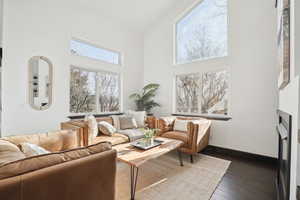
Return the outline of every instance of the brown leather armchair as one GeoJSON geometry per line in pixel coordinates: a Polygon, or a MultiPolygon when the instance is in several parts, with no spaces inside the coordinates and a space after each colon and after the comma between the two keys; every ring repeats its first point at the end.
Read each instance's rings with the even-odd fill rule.
{"type": "Polygon", "coordinates": [[[211,123],[211,121],[209,120],[197,118],[170,117],[169,117],[165,117],[158,119],[157,125],[160,130],[159,134],[157,134],[161,137],[163,137],[180,140],[184,142],[184,144],[180,149],[181,152],[189,154],[191,158],[191,162],[193,163],[193,155],[194,155],[201,151],[206,147],[208,146],[209,142],[211,123]],[[187,130],[186,132],[174,130],[174,124],[176,119],[185,120],[190,120],[187,124],[187,130]]]}

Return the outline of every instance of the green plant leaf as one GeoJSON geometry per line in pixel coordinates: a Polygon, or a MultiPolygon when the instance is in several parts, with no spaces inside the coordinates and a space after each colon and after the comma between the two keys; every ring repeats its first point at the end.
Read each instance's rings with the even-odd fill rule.
{"type": "Polygon", "coordinates": [[[140,99],[141,97],[141,95],[137,93],[135,93],[131,95],[128,97],[131,99],[140,99]]]}
{"type": "Polygon", "coordinates": [[[142,89],[145,91],[153,89],[157,89],[156,90],[158,89],[160,85],[158,84],[152,83],[147,85],[142,89]]]}

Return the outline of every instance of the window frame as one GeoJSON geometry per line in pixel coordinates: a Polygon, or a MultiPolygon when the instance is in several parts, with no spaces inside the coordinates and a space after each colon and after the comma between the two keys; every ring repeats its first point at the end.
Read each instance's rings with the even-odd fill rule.
{"type": "MultiPolygon", "coordinates": [[[[96,88],[95,94],[96,102],[96,112],[81,112],[77,113],[71,112],[70,107],[70,101],[71,96],[69,93],[69,112],[70,116],[87,115],[87,114],[100,115],[117,114],[122,113],[123,109],[122,87],[123,86],[122,82],[123,78],[122,79],[122,74],[118,72],[114,72],[103,70],[96,70],[85,67],[78,66],[74,65],[71,65],[70,68],[69,74],[71,74],[71,70],[76,69],[81,71],[92,72],[96,73],[96,78],[95,82],[96,88]],[[104,73],[108,74],[117,75],[118,76],[119,98],[119,111],[111,112],[99,112],[99,102],[98,100],[99,96],[98,81],[97,74],[99,73],[104,73]]],[[[70,86],[71,78],[71,76],[70,78],[69,85],[69,91],[70,91],[71,84],[70,86]]]]}
{"type": "MultiPolygon", "coordinates": [[[[185,73],[176,73],[173,77],[173,114],[176,115],[182,115],[193,116],[198,117],[196,116],[201,116],[206,117],[204,116],[211,117],[219,117],[223,118],[223,117],[227,118],[227,117],[231,116],[231,80],[230,82],[231,74],[231,70],[227,67],[223,68],[220,68],[212,70],[200,72],[200,71],[189,72],[185,73]],[[228,74],[228,90],[227,97],[228,103],[227,114],[204,113],[200,112],[198,113],[182,112],[178,112],[177,109],[177,77],[180,76],[184,76],[198,74],[201,76],[200,85],[201,86],[200,90],[200,94],[202,94],[203,90],[203,77],[202,79],[203,74],[208,73],[215,73],[220,72],[222,71],[226,71],[228,74]]],[[[198,109],[201,110],[201,107],[198,109]]]]}
{"type": "Polygon", "coordinates": [[[219,56],[195,59],[190,61],[182,62],[178,62],[178,44],[177,39],[178,35],[177,30],[177,26],[180,21],[188,15],[198,6],[206,0],[197,0],[196,2],[187,8],[177,17],[173,23],[173,64],[174,66],[178,66],[195,63],[200,62],[206,62],[209,60],[225,59],[225,58],[229,57],[230,53],[229,44],[230,39],[229,30],[229,12],[228,14],[229,8],[229,0],[227,0],[227,6],[226,4],[227,14],[227,39],[226,43],[227,47],[227,52],[225,56],[219,56]]]}
{"type": "Polygon", "coordinates": [[[119,51],[108,48],[102,46],[85,40],[72,37],[70,41],[69,51],[72,57],[73,56],[85,58],[92,60],[93,60],[107,64],[110,64],[116,66],[123,66],[123,61],[124,63],[123,56],[123,55],[121,51],[119,51]],[[93,46],[93,47],[108,51],[118,54],[118,64],[112,63],[107,61],[94,58],[77,54],[73,54],[71,50],[71,42],[74,41],[87,44],[88,45],[93,46]]]}

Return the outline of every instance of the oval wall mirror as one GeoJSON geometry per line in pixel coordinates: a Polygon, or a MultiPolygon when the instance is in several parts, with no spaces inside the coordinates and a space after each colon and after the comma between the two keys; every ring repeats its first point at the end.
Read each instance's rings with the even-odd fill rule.
{"type": "Polygon", "coordinates": [[[49,108],[51,106],[52,102],[52,88],[53,70],[53,66],[51,62],[48,58],[41,56],[33,56],[29,61],[29,103],[32,108],[36,110],[45,110],[49,108]]]}

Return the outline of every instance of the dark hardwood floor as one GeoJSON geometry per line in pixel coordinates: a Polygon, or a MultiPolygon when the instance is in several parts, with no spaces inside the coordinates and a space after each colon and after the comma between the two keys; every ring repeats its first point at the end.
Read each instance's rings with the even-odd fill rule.
{"type": "Polygon", "coordinates": [[[225,152],[219,151],[212,149],[208,148],[202,152],[204,154],[228,160],[232,161],[231,165],[213,195],[211,200],[276,200],[275,179],[276,172],[276,168],[274,162],[246,158],[236,155],[231,155],[225,152]]]}

